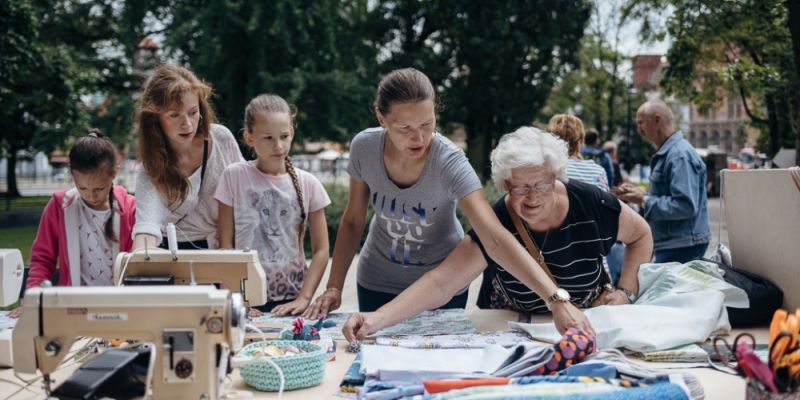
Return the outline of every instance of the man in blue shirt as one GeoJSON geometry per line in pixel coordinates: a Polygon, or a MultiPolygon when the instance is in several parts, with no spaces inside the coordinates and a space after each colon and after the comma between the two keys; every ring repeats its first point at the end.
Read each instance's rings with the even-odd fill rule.
{"type": "Polygon", "coordinates": [[[584,139],[584,147],[581,148],[581,156],[585,159],[589,159],[602,166],[606,173],[607,181],[609,186],[612,186],[615,178],[613,167],[613,161],[609,155],[600,146],[600,138],[597,132],[598,131],[590,130],[586,132],[584,139]]]}
{"type": "Polygon", "coordinates": [[[659,147],[650,162],[651,170],[649,191],[645,193],[642,189],[629,184],[622,184],[619,199],[640,205],[652,231],[654,242],[655,262],[685,262],[702,257],[707,249],[711,237],[708,217],[706,179],[707,171],[704,163],[696,151],[680,132],[673,129],[673,114],[666,104],[659,100],[652,100],[645,103],[638,109],[636,118],[638,130],[646,139],[659,147]]]}

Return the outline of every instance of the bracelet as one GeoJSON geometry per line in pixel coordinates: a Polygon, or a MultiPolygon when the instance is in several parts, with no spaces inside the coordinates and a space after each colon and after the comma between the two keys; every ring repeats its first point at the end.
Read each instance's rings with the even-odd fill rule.
{"type": "Polygon", "coordinates": [[[326,292],[330,290],[334,290],[340,293],[341,295],[342,291],[339,289],[334,287],[330,287],[325,289],[326,292]]]}
{"type": "Polygon", "coordinates": [[[625,295],[631,304],[634,304],[637,298],[637,295],[632,292],[631,290],[624,288],[618,287],[617,290],[622,291],[625,295]]]}

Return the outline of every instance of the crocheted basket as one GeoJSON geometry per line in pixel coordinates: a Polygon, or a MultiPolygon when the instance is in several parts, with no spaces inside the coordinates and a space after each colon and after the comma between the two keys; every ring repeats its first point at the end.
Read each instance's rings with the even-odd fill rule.
{"type": "MultiPolygon", "coordinates": [[[[325,366],[328,356],[323,348],[307,341],[281,340],[258,342],[253,343],[240,350],[236,357],[251,358],[259,355],[253,354],[254,350],[270,345],[280,348],[284,348],[288,345],[293,345],[306,353],[277,356],[271,358],[282,370],[285,380],[284,390],[292,390],[315,386],[320,384],[324,376],[325,366]]],[[[240,377],[250,386],[261,391],[278,391],[280,386],[280,378],[275,368],[264,359],[240,367],[240,377]]]]}

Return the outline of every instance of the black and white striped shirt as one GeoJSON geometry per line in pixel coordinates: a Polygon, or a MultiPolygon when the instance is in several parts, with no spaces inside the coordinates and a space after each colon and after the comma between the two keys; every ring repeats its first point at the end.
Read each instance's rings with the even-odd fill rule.
{"type": "MultiPolygon", "coordinates": [[[[566,185],[569,202],[569,209],[567,215],[560,228],[552,230],[548,233],[530,232],[533,239],[542,252],[544,259],[557,282],[558,286],[568,291],[575,302],[584,299],[592,290],[601,286],[603,269],[602,257],[608,254],[611,247],[616,241],[621,205],[615,197],[589,184],[571,179],[566,185]]],[[[479,245],[489,265],[484,272],[484,280],[479,298],[478,305],[483,308],[491,307],[489,299],[497,289],[504,292],[510,302],[508,306],[519,311],[532,312],[548,312],[543,299],[491,259],[484,250],[479,238],[473,230],[468,233],[479,245]]],[[[496,214],[503,225],[514,234],[515,238],[524,246],[508,212],[504,199],[500,199],[493,207],[496,214]]]]}

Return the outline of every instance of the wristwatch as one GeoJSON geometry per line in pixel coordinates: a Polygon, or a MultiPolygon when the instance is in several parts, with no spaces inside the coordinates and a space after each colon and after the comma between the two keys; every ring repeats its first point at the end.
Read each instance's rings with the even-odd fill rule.
{"type": "Polygon", "coordinates": [[[553,302],[566,302],[570,301],[571,297],[569,293],[565,290],[559,287],[552,295],[545,299],[545,303],[549,311],[553,302]]]}
{"type": "Polygon", "coordinates": [[[617,289],[623,292],[626,296],[630,303],[630,304],[634,304],[637,298],[637,295],[635,294],[630,290],[625,288],[619,287],[617,289]]]}

